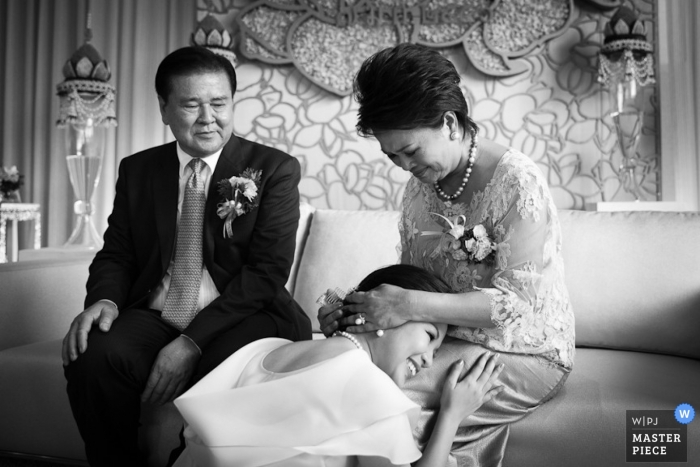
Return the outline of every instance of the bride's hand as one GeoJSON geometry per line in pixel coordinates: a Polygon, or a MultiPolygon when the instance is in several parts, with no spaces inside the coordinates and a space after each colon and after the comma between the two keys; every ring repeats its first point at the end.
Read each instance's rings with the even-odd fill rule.
{"type": "Polygon", "coordinates": [[[399,326],[408,321],[407,309],[409,305],[408,295],[409,291],[394,285],[383,284],[367,292],[356,292],[347,296],[345,300],[346,304],[343,308],[344,317],[339,322],[348,326],[347,332],[360,333],[387,329],[399,326]]]}
{"type": "Polygon", "coordinates": [[[503,364],[497,364],[499,354],[484,353],[465,374],[464,369],[464,361],[459,361],[454,363],[444,383],[440,406],[442,411],[456,424],[473,413],[485,403],[489,401],[504,388],[495,384],[497,379],[503,368],[503,364]]]}

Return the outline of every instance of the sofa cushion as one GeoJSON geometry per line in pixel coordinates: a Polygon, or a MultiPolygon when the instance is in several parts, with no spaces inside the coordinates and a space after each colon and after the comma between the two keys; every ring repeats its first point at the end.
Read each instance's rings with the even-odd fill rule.
{"type": "MultiPolygon", "coordinates": [[[[680,403],[688,403],[697,409],[700,405],[700,361],[670,356],[638,352],[578,348],[574,368],[562,390],[557,396],[525,418],[511,425],[511,433],[504,461],[504,467],[533,466],[565,466],[569,467],[624,466],[626,457],[626,410],[674,410],[680,403]]],[[[694,421],[687,425],[689,465],[700,460],[700,423],[694,421]]]]}
{"type": "Polygon", "coordinates": [[[700,213],[634,212],[617,212],[611,213],[572,211],[560,211],[566,279],[576,319],[576,342],[578,346],[647,351],[700,358],[700,287],[700,213]]]}
{"type": "Polygon", "coordinates": [[[398,230],[399,212],[393,211],[359,211],[315,210],[308,236],[297,274],[294,297],[311,318],[313,331],[319,331],[316,299],[329,288],[339,287],[344,289],[356,286],[368,273],[382,266],[398,263],[400,238],[398,230]]]}

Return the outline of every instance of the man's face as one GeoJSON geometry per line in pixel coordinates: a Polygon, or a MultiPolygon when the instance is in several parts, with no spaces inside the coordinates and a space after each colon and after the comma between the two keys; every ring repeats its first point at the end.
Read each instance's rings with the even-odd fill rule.
{"type": "Polygon", "coordinates": [[[169,125],[173,134],[184,151],[192,157],[205,157],[218,151],[227,143],[231,136],[233,129],[233,95],[228,76],[223,72],[207,72],[185,76],[178,76],[171,78],[172,89],[166,101],[160,96],[158,97],[163,124],[169,125]]]}

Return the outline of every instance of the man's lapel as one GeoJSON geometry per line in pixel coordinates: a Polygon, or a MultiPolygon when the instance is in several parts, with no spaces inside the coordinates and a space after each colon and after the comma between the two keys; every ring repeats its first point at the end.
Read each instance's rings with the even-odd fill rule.
{"type": "Polygon", "coordinates": [[[172,255],[176,235],[179,174],[179,162],[176,150],[176,143],[172,143],[164,148],[160,155],[158,163],[159,167],[152,179],[157,231],[159,239],[162,267],[163,272],[167,269],[172,255]]]}
{"type": "Polygon", "coordinates": [[[205,211],[204,234],[204,260],[208,270],[212,272],[214,261],[214,248],[215,236],[219,235],[223,236],[223,230],[224,220],[220,219],[217,214],[217,205],[221,202],[221,197],[218,192],[218,184],[221,180],[226,179],[239,174],[243,171],[243,162],[240,149],[240,144],[235,135],[232,135],[229,141],[224,147],[210,182],[205,211]]]}

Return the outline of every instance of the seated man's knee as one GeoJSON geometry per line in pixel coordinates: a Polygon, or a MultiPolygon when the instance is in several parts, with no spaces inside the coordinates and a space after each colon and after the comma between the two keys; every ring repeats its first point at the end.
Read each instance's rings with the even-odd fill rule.
{"type": "Polygon", "coordinates": [[[76,360],[70,363],[67,369],[67,375],[78,375],[82,378],[102,378],[108,373],[133,373],[136,368],[144,365],[141,360],[145,357],[139,353],[137,346],[131,345],[119,336],[93,329],[88,336],[87,348],[80,354],[76,360]]]}

